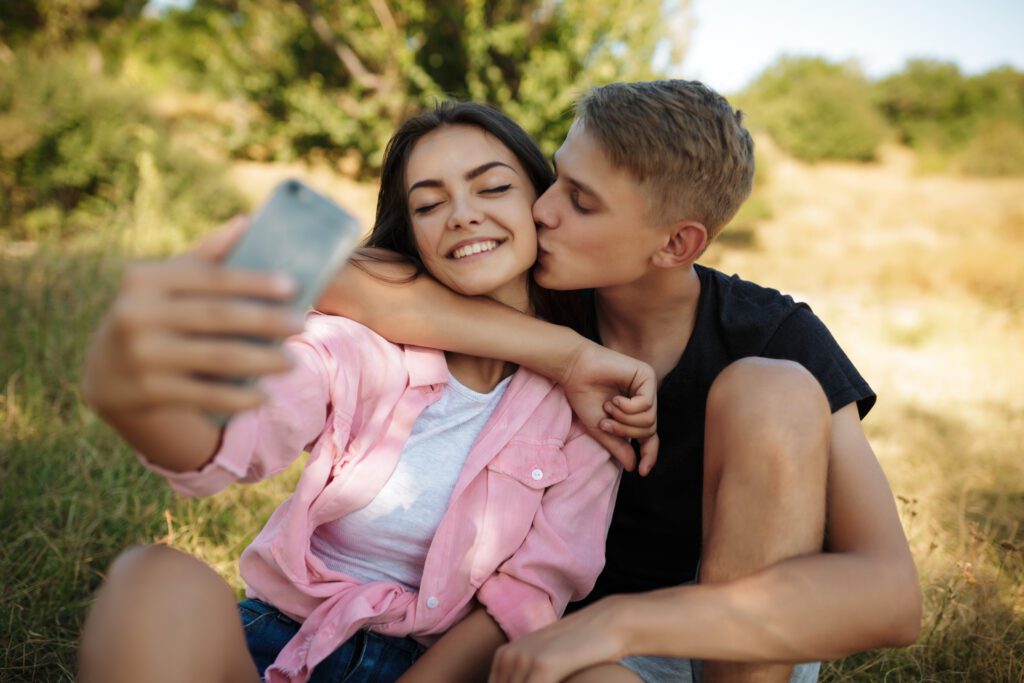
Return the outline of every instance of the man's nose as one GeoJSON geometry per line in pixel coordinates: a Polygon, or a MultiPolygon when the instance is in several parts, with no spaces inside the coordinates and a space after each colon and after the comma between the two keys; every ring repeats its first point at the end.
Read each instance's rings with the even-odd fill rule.
{"type": "Polygon", "coordinates": [[[541,227],[550,229],[557,226],[557,214],[554,210],[554,202],[553,187],[545,191],[535,202],[532,210],[534,221],[541,227]]]}

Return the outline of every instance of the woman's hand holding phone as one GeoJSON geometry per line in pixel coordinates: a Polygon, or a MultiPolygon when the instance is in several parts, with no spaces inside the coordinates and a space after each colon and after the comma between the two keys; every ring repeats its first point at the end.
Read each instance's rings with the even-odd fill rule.
{"type": "Polygon", "coordinates": [[[248,226],[245,218],[235,219],[198,245],[194,250],[164,262],[135,264],[126,271],[115,301],[91,341],[84,368],[83,393],[87,402],[105,418],[170,408],[225,414],[251,409],[264,399],[257,386],[233,384],[226,381],[238,377],[258,377],[287,370],[291,364],[278,344],[255,344],[242,337],[278,340],[302,330],[302,315],[284,304],[295,296],[295,283],[276,275],[219,267],[220,263],[248,226]]]}

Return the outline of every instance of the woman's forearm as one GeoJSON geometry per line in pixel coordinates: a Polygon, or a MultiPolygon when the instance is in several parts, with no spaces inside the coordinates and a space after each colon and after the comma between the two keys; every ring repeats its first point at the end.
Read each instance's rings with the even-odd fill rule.
{"type": "Polygon", "coordinates": [[[479,607],[450,630],[413,665],[400,679],[401,683],[434,683],[438,681],[459,681],[465,683],[487,680],[494,651],[508,640],[494,619],[489,616],[485,609],[479,607]]]}
{"type": "Polygon", "coordinates": [[[318,302],[317,308],[326,313],[347,317],[365,325],[393,342],[448,350],[476,356],[500,359],[526,367],[557,381],[565,377],[585,339],[570,329],[541,321],[491,300],[459,295],[426,275],[416,276],[410,264],[372,261],[361,261],[362,268],[350,264],[335,277],[318,302]]]}

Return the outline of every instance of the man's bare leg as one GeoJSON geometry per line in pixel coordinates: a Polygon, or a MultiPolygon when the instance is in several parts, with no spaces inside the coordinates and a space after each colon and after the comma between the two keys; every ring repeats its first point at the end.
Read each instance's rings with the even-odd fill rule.
{"type": "MultiPolygon", "coordinates": [[[[721,582],[749,574],[788,557],[820,551],[823,543],[831,411],[818,381],[804,367],[792,362],[749,357],[731,364],[716,379],[709,394],[706,421],[703,504],[703,543],[700,576],[701,583],[721,582]]],[[[791,665],[758,665],[706,661],[702,681],[787,681],[792,671],[791,665]]]]}
{"type": "Polygon", "coordinates": [[[259,677],[246,645],[239,613],[230,587],[209,567],[197,559],[164,546],[132,548],[121,554],[111,567],[107,580],[98,593],[84,626],[79,653],[79,679],[84,683],[171,682],[256,683],[259,677]]]}

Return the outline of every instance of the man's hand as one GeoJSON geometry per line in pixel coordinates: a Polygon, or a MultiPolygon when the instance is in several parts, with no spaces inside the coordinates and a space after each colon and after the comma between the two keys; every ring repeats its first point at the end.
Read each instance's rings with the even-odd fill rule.
{"type": "Polygon", "coordinates": [[[611,615],[615,598],[606,598],[543,629],[527,635],[499,648],[494,657],[488,683],[558,683],[578,671],[600,664],[616,662],[627,654],[618,640],[611,615]]]}
{"type": "Polygon", "coordinates": [[[636,457],[630,439],[636,439],[640,445],[639,473],[644,476],[649,473],[657,458],[659,441],[656,431],[657,406],[657,381],[653,369],[645,363],[585,339],[575,350],[564,374],[558,381],[562,385],[573,410],[590,434],[631,472],[636,465],[636,457]]]}
{"type": "Polygon", "coordinates": [[[174,407],[229,414],[257,406],[264,398],[256,387],[236,386],[209,378],[255,377],[288,369],[291,365],[281,349],[247,342],[238,337],[279,338],[301,331],[303,322],[280,303],[294,294],[294,285],[269,275],[224,269],[217,265],[247,226],[244,219],[233,220],[192,251],[164,262],[130,265],[114,302],[91,341],[83,373],[83,393],[87,402],[103,416],[131,414],[158,408],[174,407]]]}

